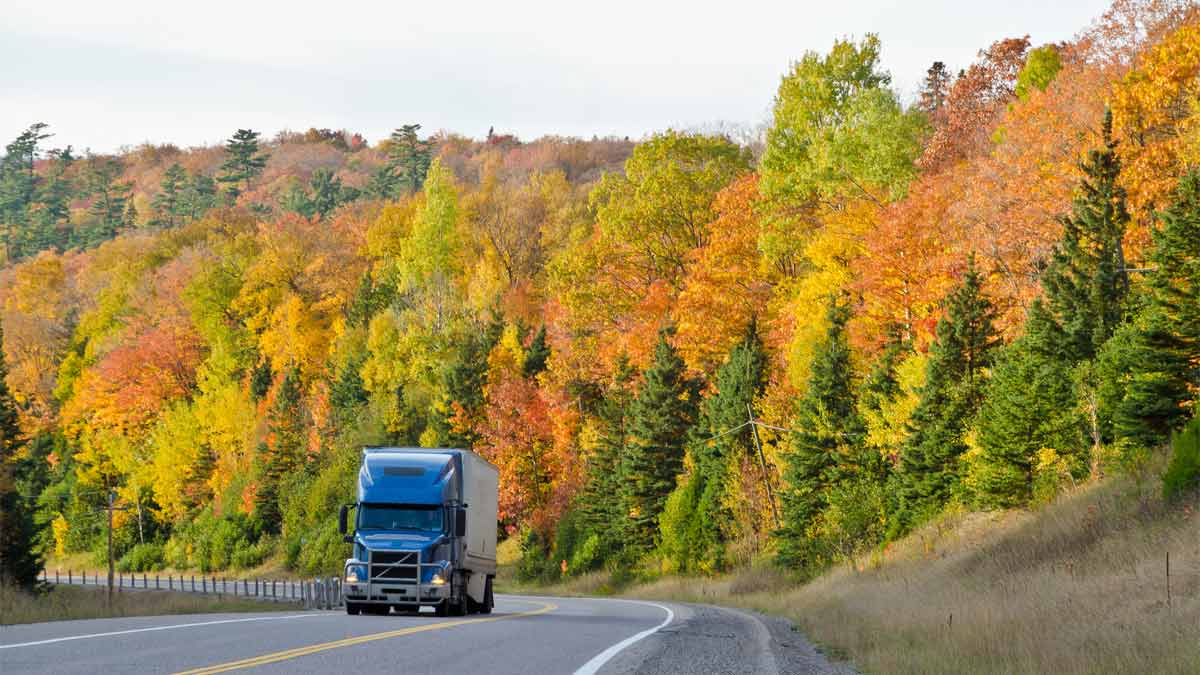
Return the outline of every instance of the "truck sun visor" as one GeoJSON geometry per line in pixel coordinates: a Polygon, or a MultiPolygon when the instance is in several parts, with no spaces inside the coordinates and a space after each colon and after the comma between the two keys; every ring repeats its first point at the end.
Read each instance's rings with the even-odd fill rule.
{"type": "Polygon", "coordinates": [[[418,477],[424,475],[425,471],[423,467],[407,466],[391,466],[384,468],[383,472],[385,476],[405,477],[418,477]]]}

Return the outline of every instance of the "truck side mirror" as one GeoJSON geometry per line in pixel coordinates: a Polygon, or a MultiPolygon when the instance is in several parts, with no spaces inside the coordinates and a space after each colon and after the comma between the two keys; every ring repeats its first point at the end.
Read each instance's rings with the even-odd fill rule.
{"type": "Polygon", "coordinates": [[[342,505],[339,510],[338,523],[339,533],[344,535],[347,534],[348,526],[348,517],[349,505],[342,505]]]}
{"type": "Polygon", "coordinates": [[[455,509],[454,535],[457,537],[462,537],[466,535],[467,523],[467,511],[463,508],[455,509]]]}

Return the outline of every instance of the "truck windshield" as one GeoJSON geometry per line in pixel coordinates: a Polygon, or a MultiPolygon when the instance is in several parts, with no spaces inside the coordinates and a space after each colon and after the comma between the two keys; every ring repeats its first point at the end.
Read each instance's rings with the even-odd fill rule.
{"type": "Polygon", "coordinates": [[[443,528],[443,514],[441,506],[407,506],[368,504],[361,504],[359,511],[359,530],[415,530],[431,532],[441,532],[443,528]]]}

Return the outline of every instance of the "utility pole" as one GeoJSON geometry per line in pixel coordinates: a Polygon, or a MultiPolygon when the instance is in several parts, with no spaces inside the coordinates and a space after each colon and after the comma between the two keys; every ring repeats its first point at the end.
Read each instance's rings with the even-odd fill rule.
{"type": "Polygon", "coordinates": [[[779,528],[781,524],[770,475],[765,460],[765,456],[759,436],[758,431],[758,424],[753,415],[751,403],[747,403],[747,411],[755,445],[758,453],[766,487],[776,527],[779,528]]]}
{"type": "Polygon", "coordinates": [[[107,607],[111,610],[112,605],[114,582],[114,554],[112,534],[113,534],[113,511],[127,510],[130,507],[115,507],[116,492],[110,488],[106,490],[107,494],[106,502],[107,522],[107,559],[108,563],[107,576],[107,589],[106,593],[107,607]]]}
{"type": "Polygon", "coordinates": [[[107,496],[107,558],[108,562],[107,579],[107,605],[111,611],[112,603],[114,572],[113,547],[112,537],[113,523],[113,508],[115,496],[114,491],[109,490],[107,496]]]}

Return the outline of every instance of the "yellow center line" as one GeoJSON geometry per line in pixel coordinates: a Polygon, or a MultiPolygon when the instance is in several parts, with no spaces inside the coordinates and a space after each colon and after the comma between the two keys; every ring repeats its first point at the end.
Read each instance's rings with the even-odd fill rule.
{"type": "Polygon", "coordinates": [[[292,649],[226,663],[179,672],[173,675],[209,675],[264,665],[309,655],[329,650],[361,644],[369,642],[464,625],[499,621],[508,619],[533,616],[547,613],[557,609],[556,605],[549,603],[539,603],[543,605],[538,609],[508,615],[433,623],[396,630],[349,638],[292,649]]]}

